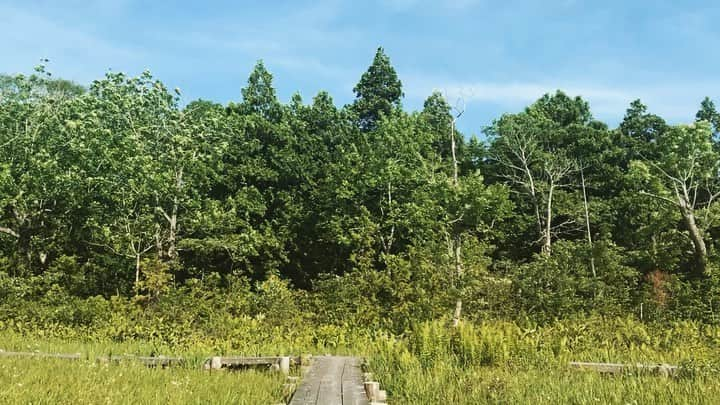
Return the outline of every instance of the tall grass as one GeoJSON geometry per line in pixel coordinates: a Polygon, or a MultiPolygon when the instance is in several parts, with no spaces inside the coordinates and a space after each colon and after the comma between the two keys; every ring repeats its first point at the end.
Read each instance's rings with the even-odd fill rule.
{"type": "Polygon", "coordinates": [[[688,322],[681,322],[670,325],[647,325],[628,319],[610,319],[594,318],[589,320],[558,322],[545,327],[524,328],[513,323],[497,321],[463,325],[455,330],[442,321],[419,324],[406,338],[389,338],[377,341],[370,356],[370,367],[388,391],[394,404],[434,404],[441,403],[464,404],[500,403],[517,404],[589,404],[593,403],[630,404],[664,403],[679,404],[720,404],[720,328],[688,322]],[[651,375],[629,374],[610,376],[568,369],[568,361],[586,361],[636,363],[664,362],[682,365],[682,371],[677,378],[665,378],[651,375]]]}

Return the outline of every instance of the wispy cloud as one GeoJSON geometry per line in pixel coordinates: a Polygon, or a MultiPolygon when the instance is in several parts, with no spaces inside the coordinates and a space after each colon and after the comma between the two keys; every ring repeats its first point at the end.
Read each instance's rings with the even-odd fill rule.
{"type": "Polygon", "coordinates": [[[482,4],[484,0],[441,0],[437,1],[427,0],[379,0],[379,2],[382,6],[386,6],[398,11],[407,11],[422,8],[439,8],[454,11],[461,11],[482,4]]]}
{"type": "Polygon", "coordinates": [[[544,94],[561,90],[572,96],[580,96],[589,102],[595,116],[604,119],[617,120],[623,116],[631,101],[641,99],[653,113],[660,115],[673,122],[682,122],[692,120],[702,98],[706,96],[720,93],[720,81],[712,82],[693,82],[649,85],[643,86],[624,85],[620,86],[610,86],[573,82],[462,82],[416,76],[405,81],[406,94],[408,98],[418,100],[426,97],[433,91],[441,91],[452,104],[458,100],[468,104],[491,104],[510,110],[519,110],[535,101],[544,94]]]}
{"type": "Polygon", "coordinates": [[[66,22],[50,19],[39,14],[6,5],[0,5],[0,24],[3,28],[3,40],[0,44],[0,54],[5,55],[2,68],[7,73],[27,72],[43,57],[51,60],[53,72],[57,66],[63,76],[81,82],[87,82],[96,78],[109,68],[121,68],[136,67],[142,58],[142,51],[122,46],[103,40],[92,34],[73,27],[66,22]]]}

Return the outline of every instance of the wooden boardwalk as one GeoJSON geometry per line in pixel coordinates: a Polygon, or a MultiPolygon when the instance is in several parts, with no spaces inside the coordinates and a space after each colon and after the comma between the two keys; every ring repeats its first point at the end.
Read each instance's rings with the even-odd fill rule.
{"type": "Polygon", "coordinates": [[[304,376],[289,405],[369,405],[365,392],[360,359],[355,357],[321,356],[312,358],[312,364],[308,372],[304,376]]]}

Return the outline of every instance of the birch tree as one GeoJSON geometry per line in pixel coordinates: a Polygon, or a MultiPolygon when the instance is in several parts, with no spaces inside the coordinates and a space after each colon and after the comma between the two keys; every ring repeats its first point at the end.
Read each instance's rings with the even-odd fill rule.
{"type": "Polygon", "coordinates": [[[544,255],[551,255],[553,240],[563,228],[573,223],[572,219],[556,221],[555,197],[558,191],[573,186],[573,175],[577,170],[577,163],[561,150],[555,150],[542,143],[542,129],[535,125],[522,115],[517,116],[507,116],[498,123],[497,135],[493,143],[492,158],[498,168],[498,174],[516,193],[529,202],[532,208],[537,235],[536,244],[540,245],[540,252],[544,255]]]}
{"type": "Polygon", "coordinates": [[[714,209],[720,193],[718,174],[720,167],[720,154],[713,149],[711,124],[704,120],[694,124],[676,126],[661,134],[654,145],[656,159],[645,158],[631,163],[631,174],[644,185],[642,194],[655,199],[670,208],[677,209],[683,220],[686,234],[693,246],[694,271],[697,276],[706,274],[708,256],[707,231],[718,219],[717,210],[714,209]]]}

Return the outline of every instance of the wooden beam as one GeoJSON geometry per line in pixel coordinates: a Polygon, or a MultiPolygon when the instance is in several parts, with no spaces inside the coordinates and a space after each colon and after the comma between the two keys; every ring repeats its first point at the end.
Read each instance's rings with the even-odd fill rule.
{"type": "Polygon", "coordinates": [[[145,356],[136,356],[128,355],[124,356],[97,357],[97,361],[105,363],[111,362],[116,363],[127,361],[139,362],[148,367],[169,367],[175,365],[181,365],[185,364],[185,360],[180,357],[154,356],[153,357],[145,356]]]}
{"type": "Polygon", "coordinates": [[[72,360],[80,360],[82,357],[82,355],[78,353],[70,354],[54,354],[50,353],[28,352],[9,352],[0,350],[0,357],[20,357],[43,358],[52,358],[72,360]]]}
{"type": "Polygon", "coordinates": [[[569,365],[572,368],[582,370],[590,370],[607,374],[619,374],[631,372],[646,372],[658,374],[664,376],[672,376],[677,374],[679,367],[667,364],[643,364],[639,363],[635,364],[607,363],[583,362],[570,362],[569,365]]]}
{"type": "Polygon", "coordinates": [[[244,367],[261,366],[276,367],[284,372],[286,369],[289,373],[289,367],[292,365],[301,365],[301,357],[297,356],[292,357],[288,356],[262,357],[243,357],[233,356],[229,357],[215,356],[205,360],[205,369],[214,369],[227,368],[244,367]]]}

